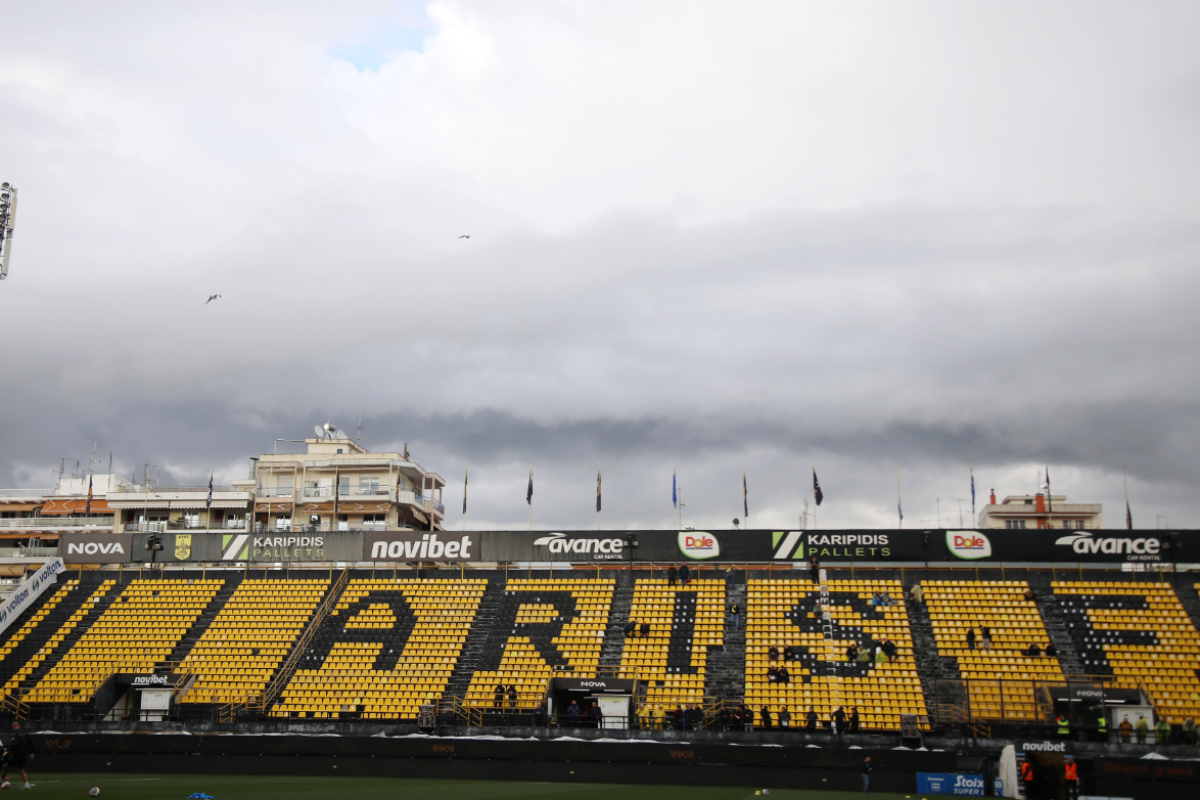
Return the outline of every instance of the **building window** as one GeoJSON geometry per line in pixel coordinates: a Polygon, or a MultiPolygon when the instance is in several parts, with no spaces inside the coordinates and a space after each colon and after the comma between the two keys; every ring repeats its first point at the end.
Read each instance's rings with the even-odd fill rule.
{"type": "Polygon", "coordinates": [[[1026,520],[1005,520],[1005,529],[1026,529],[1026,520]]]}
{"type": "Polygon", "coordinates": [[[380,481],[378,476],[371,476],[369,477],[360,477],[360,493],[370,495],[379,493],[380,481]]]}

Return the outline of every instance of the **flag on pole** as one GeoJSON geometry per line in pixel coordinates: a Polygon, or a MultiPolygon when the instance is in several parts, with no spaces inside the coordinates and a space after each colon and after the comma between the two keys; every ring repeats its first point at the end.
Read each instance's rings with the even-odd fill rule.
{"type": "Polygon", "coordinates": [[[898,501],[897,506],[899,519],[902,525],[903,516],[901,504],[899,498],[898,501]]]}
{"type": "Polygon", "coordinates": [[[533,485],[532,471],[532,467],[530,467],[526,498],[527,504],[531,506],[532,498],[534,490],[533,485]]]}
{"type": "Polygon", "coordinates": [[[1047,500],[1047,509],[1048,513],[1052,513],[1053,509],[1052,506],[1052,502],[1050,478],[1047,465],[1045,469],[1047,500]]]}
{"type": "Polygon", "coordinates": [[[91,473],[89,473],[89,481],[85,509],[85,515],[90,515],[91,507],[93,496],[93,477],[91,473]]]}
{"type": "Polygon", "coordinates": [[[743,474],[743,490],[744,512],[744,517],[748,525],[748,495],[746,475],[745,468],[743,474]]]}
{"type": "Polygon", "coordinates": [[[970,488],[972,508],[972,524],[974,526],[976,502],[975,485],[973,475],[973,465],[970,469],[970,488]]]}
{"type": "Polygon", "coordinates": [[[598,467],[596,495],[596,510],[598,514],[601,510],[601,473],[599,465],[598,467]]]}
{"type": "Polygon", "coordinates": [[[468,471],[465,467],[464,472],[464,484],[463,505],[463,509],[462,513],[465,515],[467,512],[467,504],[468,482],[468,471]]]}
{"type": "Polygon", "coordinates": [[[213,496],[213,479],[214,471],[210,470],[210,481],[208,487],[206,502],[206,509],[210,510],[211,508],[213,496]]]}
{"type": "Polygon", "coordinates": [[[818,506],[823,502],[823,492],[820,486],[814,466],[813,471],[813,487],[815,504],[818,506]]]}
{"type": "Polygon", "coordinates": [[[1126,518],[1127,530],[1131,530],[1133,529],[1131,512],[1129,503],[1127,479],[1127,475],[1124,463],[1122,467],[1123,473],[1123,483],[1126,506],[1126,518]]]}
{"type": "Polygon", "coordinates": [[[678,507],[677,488],[677,479],[676,470],[673,466],[672,491],[672,498],[673,506],[677,508],[678,507]]]}

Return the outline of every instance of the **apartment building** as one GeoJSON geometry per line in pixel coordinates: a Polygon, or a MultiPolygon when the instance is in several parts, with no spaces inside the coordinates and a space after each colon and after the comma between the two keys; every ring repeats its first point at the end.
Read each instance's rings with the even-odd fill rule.
{"type": "Polygon", "coordinates": [[[436,473],[425,470],[405,452],[371,453],[357,441],[334,437],[303,439],[306,450],[304,454],[267,454],[257,458],[254,520],[256,529],[342,530],[411,528],[421,530],[442,530],[444,518],[442,497],[445,481],[436,473]]]}
{"type": "Polygon", "coordinates": [[[1102,504],[1069,503],[1065,495],[1049,496],[1043,494],[1007,496],[998,504],[994,490],[990,496],[990,502],[980,511],[979,529],[1103,529],[1102,504]]]}

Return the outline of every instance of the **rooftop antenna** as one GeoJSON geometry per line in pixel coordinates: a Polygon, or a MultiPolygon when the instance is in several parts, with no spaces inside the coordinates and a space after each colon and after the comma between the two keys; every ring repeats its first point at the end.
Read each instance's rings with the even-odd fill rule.
{"type": "Polygon", "coordinates": [[[361,444],[361,442],[367,438],[363,433],[364,429],[362,422],[362,417],[360,414],[358,422],[358,436],[356,441],[361,444]]]}
{"type": "Polygon", "coordinates": [[[0,280],[4,280],[8,274],[8,268],[11,252],[17,202],[17,189],[7,182],[0,184],[0,280]]]}
{"type": "Polygon", "coordinates": [[[321,425],[314,425],[314,430],[318,439],[325,439],[325,432],[321,425]]]}

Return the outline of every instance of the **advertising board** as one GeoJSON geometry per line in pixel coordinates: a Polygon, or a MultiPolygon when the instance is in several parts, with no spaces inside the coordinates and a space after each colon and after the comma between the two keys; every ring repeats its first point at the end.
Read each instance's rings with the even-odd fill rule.
{"type": "Polygon", "coordinates": [[[984,779],[982,775],[976,774],[960,774],[917,772],[917,792],[924,794],[934,794],[964,796],[984,796],[984,779]]]}

